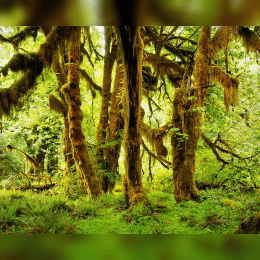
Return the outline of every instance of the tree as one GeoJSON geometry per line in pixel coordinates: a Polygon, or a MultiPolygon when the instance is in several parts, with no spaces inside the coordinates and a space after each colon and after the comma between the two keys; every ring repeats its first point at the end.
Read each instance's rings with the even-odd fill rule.
{"type": "MultiPolygon", "coordinates": [[[[108,190],[112,191],[111,187],[111,182],[108,175],[106,174],[107,170],[107,163],[105,158],[105,154],[106,132],[109,124],[108,123],[109,118],[108,114],[108,110],[110,98],[110,94],[112,78],[112,70],[116,55],[116,49],[115,40],[113,41],[112,46],[110,51],[110,43],[112,38],[111,35],[112,28],[105,27],[105,52],[104,63],[103,84],[102,93],[101,110],[99,122],[97,129],[97,137],[96,160],[96,164],[99,169],[99,173],[101,180],[102,184],[102,188],[106,193],[108,190]]],[[[114,160],[113,156],[110,160],[114,160]]]]}
{"type": "Polygon", "coordinates": [[[69,63],[68,70],[68,83],[62,86],[61,90],[63,93],[68,106],[69,131],[69,135],[71,142],[74,159],[80,172],[85,185],[88,189],[89,194],[96,196],[102,193],[99,182],[96,176],[95,168],[91,159],[90,156],[84,134],[81,127],[81,122],[83,118],[81,108],[80,110],[81,101],[79,84],[80,78],[80,71],[79,67],[80,59],[80,45],[81,27],[73,27],[68,29],[70,29],[68,41],[68,59],[69,63]]]}
{"type": "Polygon", "coordinates": [[[142,185],[140,149],[141,142],[140,119],[141,114],[142,82],[142,70],[143,48],[143,42],[140,33],[140,27],[136,26],[123,27],[119,26],[117,29],[118,31],[121,53],[123,58],[124,78],[124,96],[122,101],[124,113],[124,137],[123,144],[125,155],[124,163],[126,171],[123,180],[124,194],[128,205],[132,206],[139,203],[147,203],[148,201],[142,185]]]}
{"type": "Polygon", "coordinates": [[[119,174],[118,171],[118,162],[120,154],[122,139],[122,131],[121,131],[124,127],[124,122],[123,118],[121,114],[121,102],[123,87],[124,70],[123,69],[122,58],[120,54],[118,47],[117,49],[117,63],[115,79],[114,84],[114,89],[111,98],[111,107],[108,114],[109,116],[109,121],[107,141],[106,145],[105,154],[105,159],[106,169],[109,174],[106,178],[105,182],[105,190],[112,192],[119,174]]]}

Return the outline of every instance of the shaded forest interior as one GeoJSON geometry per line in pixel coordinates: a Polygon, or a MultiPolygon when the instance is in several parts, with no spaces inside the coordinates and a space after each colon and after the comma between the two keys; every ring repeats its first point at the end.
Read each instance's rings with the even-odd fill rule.
{"type": "MultiPolygon", "coordinates": [[[[94,218],[100,205],[112,206],[121,212],[125,223],[146,221],[144,217],[148,216],[146,224],[158,220],[153,216],[176,210],[176,206],[188,208],[192,205],[205,203],[205,209],[212,204],[233,209],[239,217],[233,222],[227,219],[223,210],[213,207],[202,223],[190,212],[180,216],[180,222],[188,222],[188,226],[195,229],[190,232],[200,233],[196,227],[220,233],[256,233],[260,232],[259,169],[260,139],[259,126],[259,97],[260,93],[258,57],[260,50],[260,26],[106,26],[102,27],[86,26],[35,26],[5,27],[0,28],[0,46],[2,54],[0,61],[0,165],[1,187],[3,202],[9,195],[24,198],[37,192],[51,199],[55,206],[56,196],[62,201],[60,208],[81,219],[84,209],[74,210],[67,200],[82,200],[87,204],[86,214],[94,218]],[[254,206],[245,204],[247,210],[242,215],[243,201],[255,201],[254,206]],[[211,200],[213,192],[219,193],[218,201],[211,200]],[[239,200],[234,199],[236,192],[240,196],[239,200]],[[121,210],[127,210],[128,215],[124,215],[121,210]],[[17,195],[11,190],[18,190],[17,195]]],[[[14,225],[0,217],[0,224],[5,234],[14,225]]],[[[72,232],[76,227],[71,224],[64,232],[72,232]]],[[[139,232],[164,232],[158,228],[139,232]]],[[[174,232],[169,229],[164,233],[174,232]]],[[[173,220],[163,220],[168,223],[173,220]]]]}

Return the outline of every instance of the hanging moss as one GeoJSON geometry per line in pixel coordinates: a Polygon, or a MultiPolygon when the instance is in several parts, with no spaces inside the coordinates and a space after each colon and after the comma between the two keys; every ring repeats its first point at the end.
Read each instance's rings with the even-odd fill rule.
{"type": "Polygon", "coordinates": [[[143,88],[144,88],[149,91],[152,90],[150,91],[155,91],[155,86],[156,86],[158,81],[158,77],[152,75],[152,71],[150,66],[143,66],[142,69],[143,84],[143,88]]]}
{"type": "Polygon", "coordinates": [[[166,147],[164,145],[163,138],[164,138],[168,135],[169,131],[173,126],[171,122],[166,123],[165,125],[157,129],[154,129],[150,126],[142,122],[141,123],[141,128],[142,134],[152,146],[155,149],[158,156],[158,157],[162,156],[165,157],[168,155],[168,151],[166,147]]]}
{"type": "Polygon", "coordinates": [[[49,95],[49,103],[50,109],[57,112],[63,114],[61,115],[66,116],[67,112],[67,109],[66,108],[59,99],[52,95],[49,95]]]}
{"type": "Polygon", "coordinates": [[[33,72],[37,75],[40,75],[43,69],[43,64],[39,59],[39,55],[35,53],[30,53],[29,55],[21,54],[15,54],[8,63],[4,66],[5,74],[4,76],[6,76],[9,69],[14,72],[16,72],[20,71],[25,72],[29,70],[33,72]]]}
{"type": "Polygon", "coordinates": [[[166,58],[167,57],[161,56],[157,58],[156,59],[156,55],[148,52],[146,51],[144,51],[144,60],[151,64],[154,69],[157,69],[158,74],[163,75],[170,75],[174,72],[173,71],[179,74],[179,75],[183,75],[184,73],[184,69],[176,62],[166,58]]]}
{"type": "Polygon", "coordinates": [[[236,104],[238,101],[238,87],[239,81],[238,79],[233,77],[230,74],[223,72],[219,66],[208,66],[208,68],[207,69],[211,80],[215,82],[220,84],[224,89],[224,102],[226,109],[226,113],[228,113],[229,107],[231,103],[236,104]]]}
{"type": "MultiPolygon", "coordinates": [[[[66,83],[67,77],[67,70],[68,69],[64,68],[65,65],[63,64],[63,68],[61,68],[60,60],[59,55],[59,50],[56,50],[54,55],[53,58],[52,63],[53,69],[55,73],[58,80],[58,87],[57,89],[59,94],[62,99],[64,99],[60,90],[62,86],[66,83]]],[[[60,48],[61,50],[61,46],[65,44],[60,42],[60,48]]],[[[65,62],[61,62],[63,63],[65,62]]]]}
{"type": "Polygon", "coordinates": [[[43,63],[45,66],[49,66],[49,68],[52,64],[52,60],[55,53],[59,46],[59,43],[65,40],[67,36],[69,33],[69,27],[58,26],[54,26],[51,31],[48,35],[45,43],[41,44],[39,52],[40,59],[43,63]]]}
{"type": "Polygon", "coordinates": [[[213,58],[218,54],[219,50],[223,48],[225,49],[227,48],[230,41],[232,41],[236,34],[238,30],[238,26],[220,26],[214,35],[209,45],[209,54],[211,58],[213,58]]]}
{"type": "Polygon", "coordinates": [[[251,30],[248,28],[243,26],[239,26],[238,34],[242,39],[243,44],[248,52],[255,52],[257,56],[259,55],[260,51],[260,39],[256,32],[251,30]]]}
{"type": "Polygon", "coordinates": [[[9,114],[13,106],[17,106],[18,102],[19,99],[35,86],[36,79],[37,75],[33,72],[32,71],[28,71],[17,81],[12,84],[9,88],[6,88],[0,89],[0,107],[5,115],[9,114]]]}
{"type": "Polygon", "coordinates": [[[18,80],[12,84],[9,88],[4,89],[0,89],[0,108],[6,116],[9,114],[13,106],[17,106],[20,98],[28,93],[28,91],[34,88],[36,84],[36,79],[41,73],[43,69],[43,65],[51,65],[53,56],[56,52],[58,48],[58,44],[61,39],[60,35],[63,35],[66,30],[62,27],[54,27],[51,32],[48,36],[46,42],[40,46],[40,50],[37,54],[33,53],[28,55],[20,54],[15,54],[5,67],[4,75],[8,75],[7,74],[8,69],[15,72],[20,71],[24,72],[23,76],[18,80]]]}
{"type": "Polygon", "coordinates": [[[9,90],[6,89],[1,89],[0,94],[0,107],[4,115],[8,115],[10,111],[11,107],[11,106],[8,101],[7,95],[7,91],[9,90]]]}

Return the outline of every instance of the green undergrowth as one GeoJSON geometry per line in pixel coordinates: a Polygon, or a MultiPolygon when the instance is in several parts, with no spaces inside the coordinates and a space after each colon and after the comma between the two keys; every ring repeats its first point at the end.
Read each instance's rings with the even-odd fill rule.
{"type": "Polygon", "coordinates": [[[72,199],[58,195],[46,196],[44,192],[38,194],[31,191],[26,192],[5,190],[0,190],[0,234],[212,234],[230,234],[238,225],[243,219],[252,214],[260,211],[260,192],[245,192],[239,188],[229,187],[225,189],[213,189],[200,192],[198,201],[189,201],[176,204],[173,194],[160,191],[150,191],[147,195],[149,200],[153,202],[150,206],[138,205],[132,208],[132,210],[127,209],[122,192],[119,190],[113,194],[105,194],[96,199],[92,199],[87,196],[83,196],[72,199]]]}

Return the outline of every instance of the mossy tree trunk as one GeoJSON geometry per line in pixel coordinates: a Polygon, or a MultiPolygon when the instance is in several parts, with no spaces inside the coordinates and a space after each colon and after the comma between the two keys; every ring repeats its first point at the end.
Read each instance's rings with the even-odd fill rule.
{"type": "Polygon", "coordinates": [[[80,80],[80,66],[79,68],[80,60],[80,49],[81,27],[71,27],[70,29],[71,31],[68,44],[69,44],[68,56],[69,60],[68,71],[68,83],[62,86],[62,91],[64,94],[68,107],[69,131],[69,137],[71,141],[73,154],[76,164],[78,169],[81,174],[84,184],[87,189],[89,194],[96,196],[100,195],[102,192],[98,178],[96,176],[96,171],[87,147],[87,143],[81,126],[81,122],[83,118],[83,114],[80,108],[81,104],[80,90],[79,86],[80,80]]]}
{"type": "Polygon", "coordinates": [[[63,152],[65,158],[66,168],[66,175],[71,173],[75,172],[75,161],[73,156],[72,149],[71,141],[69,137],[69,120],[67,116],[64,116],[64,126],[63,137],[63,141],[64,145],[63,152]]]}
{"type": "MultiPolygon", "coordinates": [[[[59,53],[57,50],[53,57],[53,68],[55,73],[58,80],[58,85],[57,89],[60,97],[61,98],[60,102],[64,107],[66,111],[68,110],[68,104],[66,104],[66,102],[64,94],[61,90],[62,87],[66,82],[68,72],[66,67],[65,64],[64,58],[65,54],[67,57],[67,54],[65,50],[65,41],[60,43],[61,62],[60,64],[59,53]]],[[[66,113],[68,112],[62,113],[64,121],[63,140],[64,147],[63,150],[64,158],[65,156],[66,174],[63,176],[65,177],[71,174],[75,174],[76,170],[76,167],[72,151],[72,147],[70,138],[69,137],[69,124],[68,113],[66,113]]]]}
{"type": "Polygon", "coordinates": [[[143,203],[147,204],[148,200],[142,184],[140,148],[141,141],[140,120],[140,111],[142,92],[142,70],[143,48],[143,42],[141,38],[139,26],[121,26],[117,27],[123,60],[124,76],[124,96],[122,101],[124,113],[124,137],[123,144],[125,155],[124,166],[125,164],[125,173],[123,180],[124,195],[129,206],[131,207],[136,204],[143,203]]]}
{"type": "Polygon", "coordinates": [[[115,185],[118,174],[117,170],[118,166],[118,161],[120,153],[121,145],[121,139],[120,130],[123,129],[124,122],[121,113],[120,105],[121,101],[121,94],[123,87],[124,70],[123,69],[122,58],[119,51],[118,49],[117,54],[117,65],[115,78],[114,89],[111,99],[111,108],[109,112],[109,122],[107,142],[114,142],[108,146],[105,151],[106,162],[107,170],[110,174],[109,175],[110,178],[106,177],[103,181],[102,186],[103,186],[103,190],[107,191],[112,192],[115,185]]]}
{"type": "Polygon", "coordinates": [[[198,45],[198,52],[196,58],[194,72],[194,82],[195,96],[192,96],[188,99],[190,91],[189,78],[189,70],[185,75],[180,89],[177,89],[174,100],[173,119],[173,127],[180,129],[177,136],[174,132],[171,139],[173,151],[173,164],[174,186],[174,195],[177,203],[196,198],[198,192],[196,188],[194,176],[195,168],[195,156],[197,149],[198,140],[200,136],[202,123],[202,111],[200,111],[200,107],[204,106],[205,99],[207,94],[206,88],[202,88],[208,86],[208,80],[207,67],[209,63],[208,52],[208,47],[210,40],[210,27],[202,26],[200,39],[198,45]]]}
{"type": "Polygon", "coordinates": [[[104,150],[105,150],[106,137],[108,125],[108,109],[110,98],[111,85],[112,77],[112,70],[116,55],[116,46],[114,41],[110,51],[111,41],[110,29],[107,25],[105,28],[105,48],[104,67],[103,82],[102,97],[101,110],[99,122],[97,129],[97,137],[96,160],[96,165],[100,179],[102,184],[102,188],[106,193],[108,190],[109,180],[108,172],[104,150]]]}

